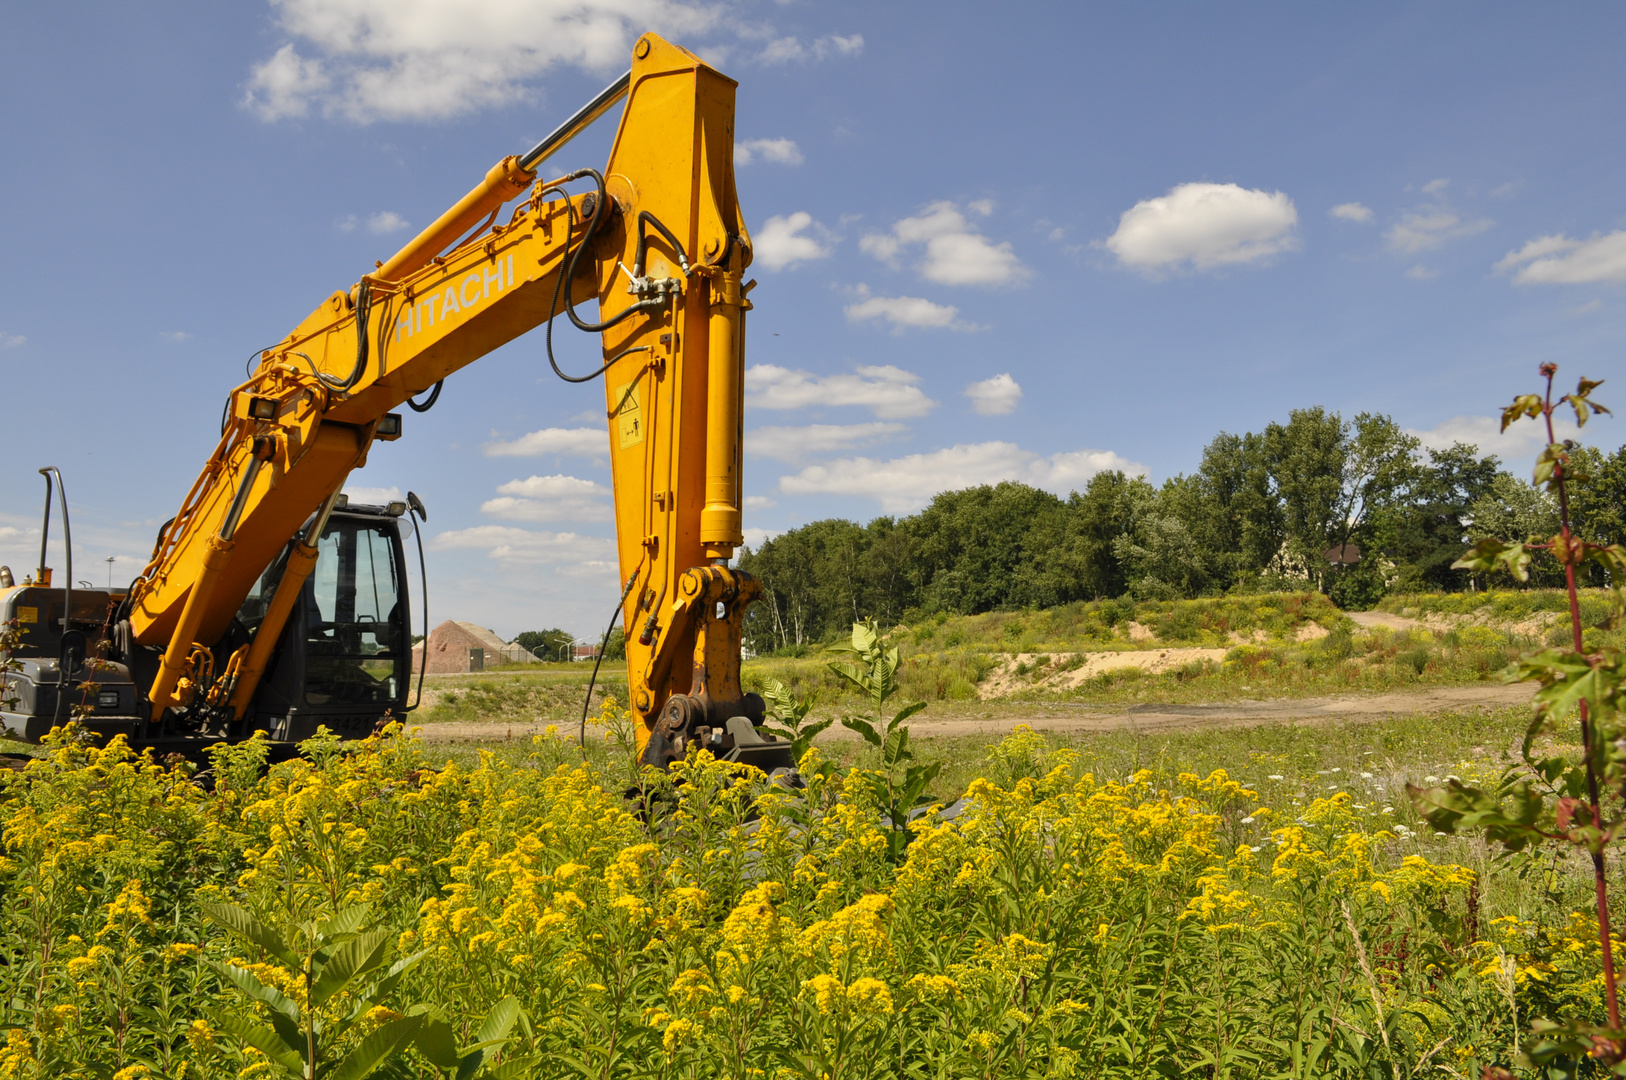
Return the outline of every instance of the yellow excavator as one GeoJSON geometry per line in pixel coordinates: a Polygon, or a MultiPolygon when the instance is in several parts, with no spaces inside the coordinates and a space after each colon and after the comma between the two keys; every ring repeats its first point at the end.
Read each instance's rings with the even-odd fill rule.
{"type": "MultiPolygon", "coordinates": [[[[758,733],[764,704],[740,687],[741,624],[760,585],[728,563],[740,544],[744,325],[752,247],[736,198],[733,163],[735,82],[682,49],[648,33],[636,42],[630,70],[525,155],[503,157],[478,185],[394,255],[350,287],[333,292],[278,344],[259,353],[251,378],[229,393],[219,443],[175,515],[160,530],[150,561],[127,591],[83,589],[53,587],[45,562],[19,585],[0,567],[0,619],[17,629],[0,715],[11,737],[34,740],[72,716],[97,735],[126,734],[132,745],[182,753],[261,730],[286,749],[322,726],[355,738],[410,710],[410,621],[402,522],[427,517],[417,497],[382,507],[349,505],[341,490],[375,443],[403,436],[402,403],[420,412],[432,407],[446,377],[539,326],[552,370],[570,382],[604,381],[630,697],[644,762],[663,767],[698,739],[715,752],[769,767],[789,763],[784,745],[758,733]],[[542,164],[624,99],[608,166],[545,179],[542,164]],[[601,338],[602,363],[588,374],[566,375],[553,356],[553,323],[560,317],[601,338]],[[576,308],[596,300],[596,322],[576,308]]],[[[55,475],[65,530],[67,502],[55,475]]]]}

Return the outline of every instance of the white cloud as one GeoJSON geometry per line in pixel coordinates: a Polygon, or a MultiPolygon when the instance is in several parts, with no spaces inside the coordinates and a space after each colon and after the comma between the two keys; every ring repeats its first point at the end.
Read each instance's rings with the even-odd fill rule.
{"type": "Polygon", "coordinates": [[[760,549],[763,543],[776,537],[781,534],[784,530],[773,530],[762,528],[748,527],[743,529],[743,535],[744,545],[755,551],[760,549]]]}
{"type": "Polygon", "coordinates": [[[1358,202],[1350,202],[1332,207],[1328,214],[1336,218],[1353,222],[1362,223],[1371,221],[1375,213],[1368,207],[1358,202]]]}
{"type": "MultiPolygon", "coordinates": [[[[1481,454],[1494,454],[1507,464],[1530,463],[1546,444],[1545,424],[1525,418],[1511,425],[1506,432],[1501,432],[1501,417],[1479,416],[1458,416],[1442,422],[1429,429],[1407,429],[1408,433],[1417,437],[1427,449],[1444,449],[1459,441],[1476,446],[1481,454]]],[[[1556,437],[1561,439],[1582,437],[1572,420],[1555,414],[1554,423],[1556,437]]]]}
{"type": "Polygon", "coordinates": [[[175,330],[177,331],[163,331],[159,332],[159,336],[166,340],[177,343],[183,342],[193,337],[190,333],[183,331],[175,330]]]}
{"type": "Polygon", "coordinates": [[[533,432],[514,440],[487,443],[483,448],[484,456],[505,456],[528,457],[550,454],[580,457],[603,457],[608,455],[608,437],[604,427],[585,428],[548,428],[533,432]]]}
{"type": "Polygon", "coordinates": [[[1567,314],[1574,316],[1584,315],[1600,309],[1603,305],[1601,299],[1595,298],[1584,303],[1568,309],[1567,314]]]}
{"type": "Polygon", "coordinates": [[[751,510],[758,510],[769,509],[777,506],[777,500],[764,496],[746,496],[744,500],[744,509],[751,510]]]}
{"type": "Polygon", "coordinates": [[[1626,231],[1618,231],[1605,235],[1594,234],[1590,240],[1573,240],[1561,234],[1539,237],[1530,241],[1517,251],[1511,252],[1495,264],[1495,270],[1504,271],[1519,268],[1513,279],[1514,284],[1578,284],[1626,280],[1626,231]]]}
{"type": "Polygon", "coordinates": [[[745,373],[746,402],[749,407],[782,410],[811,407],[856,406],[870,408],[880,419],[905,419],[924,415],[936,405],[919,387],[920,376],[891,365],[856,367],[856,373],[816,376],[804,371],[763,364],[750,366],[745,373]]]}
{"type": "MultiPolygon", "coordinates": [[[[1403,254],[1412,254],[1420,251],[1437,249],[1448,241],[1475,235],[1493,227],[1494,222],[1488,219],[1465,221],[1454,211],[1444,206],[1420,208],[1405,212],[1399,221],[1384,234],[1390,250],[1403,254]]],[[[1432,183],[1424,189],[1433,188],[1432,183]]]]}
{"type": "Polygon", "coordinates": [[[613,570],[615,558],[614,541],[604,537],[585,536],[574,532],[537,532],[513,526],[485,525],[437,534],[427,545],[432,551],[476,550],[501,563],[555,566],[567,573],[602,574],[613,570]]]}
{"type": "Polygon", "coordinates": [[[407,228],[409,224],[404,218],[392,211],[383,211],[369,216],[367,223],[368,230],[373,234],[380,235],[396,232],[407,228]]]}
{"type": "Polygon", "coordinates": [[[976,412],[983,415],[1004,415],[1013,412],[1023,396],[1020,386],[1009,373],[1002,373],[991,378],[968,385],[963,392],[971,401],[976,412]]]}
{"type": "Polygon", "coordinates": [[[1293,231],[1298,219],[1293,200],[1283,193],[1241,188],[1238,184],[1188,183],[1173,187],[1166,195],[1141,201],[1122,214],[1117,230],[1103,243],[1124,265],[1152,273],[1188,262],[1198,270],[1264,260],[1299,246],[1293,231]]]}
{"type": "Polygon", "coordinates": [[[842,459],[823,465],[809,466],[797,474],[780,478],[780,490],[788,494],[832,494],[875,498],[885,513],[904,514],[918,510],[940,492],[1009,480],[1023,482],[1061,494],[1080,488],[1095,473],[1112,468],[1139,475],[1147,470],[1113,452],[1087,450],[1043,456],[1008,442],[990,442],[963,445],[881,461],[864,457],[842,459]]]}
{"type": "Polygon", "coordinates": [[[799,165],[803,163],[804,158],[797,144],[789,138],[764,138],[764,139],[736,141],[734,159],[736,166],[744,166],[752,164],[759,160],[768,163],[788,165],[799,165]]]}
{"type": "Polygon", "coordinates": [[[363,505],[382,506],[392,502],[404,501],[404,497],[399,486],[378,487],[354,486],[347,484],[342,491],[349,498],[350,502],[363,505]]]}
{"type": "Polygon", "coordinates": [[[907,430],[904,423],[877,421],[844,425],[771,426],[754,429],[746,433],[746,451],[753,456],[766,457],[794,464],[814,455],[849,450],[884,440],[907,430]]]}
{"type": "Polygon", "coordinates": [[[1404,273],[1409,278],[1420,280],[1430,280],[1439,276],[1438,270],[1420,263],[1413,266],[1404,273]]]}
{"type": "Polygon", "coordinates": [[[20,335],[14,335],[0,332],[0,349],[8,349],[21,347],[26,343],[27,337],[20,335]]]}
{"type": "Polygon", "coordinates": [[[635,37],[649,29],[679,40],[689,40],[720,26],[725,14],[721,6],[680,0],[510,0],[500,3],[453,0],[405,2],[398,0],[272,0],[281,29],[294,39],[252,70],[243,103],[268,121],[305,115],[313,109],[357,121],[440,119],[535,96],[534,80],[561,64],[601,74],[624,69],[635,37]],[[304,59],[299,48],[313,49],[317,58],[304,59]]]}
{"type": "Polygon", "coordinates": [[[320,62],[300,57],[293,43],[283,45],[271,58],[253,68],[242,104],[268,122],[307,115],[311,100],[327,90],[331,83],[320,62]]]}
{"type": "Polygon", "coordinates": [[[1437,195],[1443,192],[1449,186],[1449,180],[1446,178],[1438,178],[1424,184],[1421,189],[1424,194],[1437,195]]]}
{"type": "Polygon", "coordinates": [[[831,254],[834,237],[807,212],[798,211],[788,215],[770,217],[764,225],[753,237],[753,262],[773,271],[782,270],[801,262],[824,258],[831,254]]]}
{"type": "Polygon", "coordinates": [[[581,522],[598,522],[611,520],[610,506],[604,501],[610,494],[610,489],[590,480],[565,475],[533,476],[526,479],[510,481],[497,488],[498,497],[482,503],[480,510],[489,516],[505,520],[540,522],[566,521],[581,522]]]}
{"type": "Polygon", "coordinates": [[[856,291],[864,298],[844,308],[847,319],[854,322],[883,319],[892,324],[895,334],[908,327],[923,328],[946,328],[958,331],[974,331],[980,327],[957,319],[958,308],[951,305],[940,305],[923,298],[902,296],[898,297],[868,296],[868,287],[860,283],[856,291]]]}
{"type": "MultiPolygon", "coordinates": [[[[904,248],[918,247],[923,255],[916,268],[928,280],[942,284],[994,286],[1014,284],[1027,276],[1029,272],[1014,253],[1009,242],[994,243],[981,234],[953,202],[942,201],[928,205],[920,215],[899,220],[889,232],[866,235],[860,242],[861,250],[894,267],[904,248]]],[[[972,212],[985,216],[992,212],[992,202],[980,200],[967,205],[972,212]]]]}
{"type": "Polygon", "coordinates": [[[769,65],[808,60],[821,61],[833,56],[855,56],[861,54],[864,44],[862,35],[854,34],[849,36],[829,35],[815,39],[810,45],[804,46],[798,37],[792,36],[776,38],[770,41],[757,58],[758,62],[769,65]]]}

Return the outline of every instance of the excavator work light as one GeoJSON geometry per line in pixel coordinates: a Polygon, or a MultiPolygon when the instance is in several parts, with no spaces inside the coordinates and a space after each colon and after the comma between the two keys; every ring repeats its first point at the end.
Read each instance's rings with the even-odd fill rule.
{"type": "Polygon", "coordinates": [[[391,413],[383,416],[378,422],[374,437],[379,440],[391,440],[399,438],[402,432],[402,415],[395,413],[391,413]]]}
{"type": "Polygon", "coordinates": [[[252,397],[249,404],[249,417],[258,420],[275,420],[278,413],[278,402],[275,398],[261,397],[252,397]]]}
{"type": "Polygon", "coordinates": [[[407,503],[403,501],[391,501],[386,506],[386,512],[389,516],[396,517],[400,517],[405,514],[407,507],[407,503]]]}

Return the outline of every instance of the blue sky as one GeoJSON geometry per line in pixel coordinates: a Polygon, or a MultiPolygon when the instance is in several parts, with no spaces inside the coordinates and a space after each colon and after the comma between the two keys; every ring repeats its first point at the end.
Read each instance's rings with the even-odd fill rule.
{"type": "MultiPolygon", "coordinates": [[[[1065,493],[1103,466],[1144,470],[1156,481],[1191,469],[1216,431],[1254,430],[1299,406],[1388,413],[1435,445],[1461,436],[1524,467],[1529,440],[1497,438],[1491,416],[1550,359],[1573,376],[1613,377],[1626,324],[1626,154],[1620,5],[1007,5],[605,0],[281,0],[266,4],[12,5],[0,43],[0,242],[7,256],[0,270],[0,559],[19,571],[37,560],[41,464],[63,468],[75,512],[77,578],[129,581],[212,447],[221,403],[256,348],[280,338],[329,292],[348,285],[468,189],[501,155],[524,150],[622,70],[637,33],[656,28],[738,78],[739,195],[757,244],[746,411],[748,436],[746,523],[757,537],[822,517],[911,512],[943,488],[1015,478],[1065,493]]],[[[614,604],[599,390],[558,383],[534,333],[459,373],[427,416],[407,415],[407,437],[377,448],[351,488],[416,490],[430,507],[431,617],[482,621],[506,635],[550,624],[589,634],[614,604]]],[[[604,162],[610,130],[602,124],[549,164],[561,170],[604,162]]],[[[588,368],[597,345],[570,331],[560,351],[588,368]]],[[[1612,448],[1623,440],[1606,418],[1591,439],[1612,448]]]]}

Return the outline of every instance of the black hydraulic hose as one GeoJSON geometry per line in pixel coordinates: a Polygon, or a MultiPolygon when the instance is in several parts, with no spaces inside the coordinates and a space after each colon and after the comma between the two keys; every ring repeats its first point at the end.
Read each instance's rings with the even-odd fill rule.
{"type": "MultiPolygon", "coordinates": [[[[47,481],[47,496],[45,522],[48,529],[52,474],[55,476],[57,493],[63,521],[66,562],[65,598],[61,640],[65,643],[71,628],[71,607],[73,583],[71,527],[65,493],[65,486],[59,469],[53,465],[37,470],[47,481]]],[[[70,676],[67,661],[68,657],[59,648],[58,667],[58,690],[53,717],[53,727],[59,723],[62,705],[67,695],[70,676]]],[[[42,545],[41,568],[45,561],[45,537],[42,529],[42,545]]]]}
{"type": "MultiPolygon", "coordinates": [[[[607,209],[608,199],[604,177],[596,170],[587,167],[566,177],[565,182],[590,175],[595,181],[597,189],[592,216],[584,232],[583,238],[574,251],[567,254],[568,267],[563,278],[556,281],[554,306],[550,308],[550,319],[555,312],[560,288],[566,280],[573,282],[576,278],[580,259],[588,244],[597,231],[607,209]]],[[[638,306],[632,306],[607,320],[596,324],[585,323],[574,311],[573,298],[569,289],[564,289],[565,312],[575,326],[585,332],[601,332],[620,323],[638,311],[638,306]]],[[[566,200],[570,215],[574,218],[574,209],[566,200]]]]}
{"type": "Polygon", "coordinates": [[[634,268],[633,272],[635,276],[643,276],[647,246],[647,235],[644,230],[646,223],[653,226],[671,245],[678,257],[681,271],[687,277],[693,273],[684,247],[672,232],[657,218],[650,211],[644,210],[638,214],[638,241],[634,268]]]}
{"type": "Polygon", "coordinates": [[[435,405],[441,392],[444,380],[440,380],[435,383],[429,396],[425,401],[421,403],[409,397],[406,403],[413,411],[421,413],[427,412],[435,405]]]}
{"type": "Polygon", "coordinates": [[[369,355],[368,328],[368,309],[370,305],[370,283],[364,279],[359,283],[355,312],[355,327],[357,338],[357,353],[354,367],[347,378],[339,380],[321,371],[307,354],[297,352],[293,354],[302,358],[321,382],[330,388],[341,392],[349,390],[359,383],[365,371],[369,355]]]}
{"type": "MultiPolygon", "coordinates": [[[[558,311],[561,292],[565,293],[566,311],[576,326],[590,332],[600,331],[621,321],[639,310],[636,306],[630,307],[610,320],[597,326],[583,323],[574,313],[565,283],[567,279],[573,280],[578,259],[597,225],[606,200],[603,178],[594,169],[583,169],[564,178],[564,182],[590,175],[595,178],[599,186],[592,220],[582,240],[573,253],[567,252],[552,295],[545,330],[546,351],[552,369],[559,378],[569,383],[584,383],[603,375],[616,361],[633,352],[651,350],[647,345],[633,346],[611,357],[595,370],[583,376],[566,375],[557,363],[552,344],[552,328],[558,311]]],[[[569,222],[574,223],[574,208],[567,197],[564,201],[569,222]]]]}
{"type": "MultiPolygon", "coordinates": [[[[423,684],[428,661],[429,633],[429,624],[427,612],[427,580],[422,538],[422,528],[427,519],[427,512],[421,501],[413,492],[408,491],[409,514],[419,519],[414,533],[420,564],[420,574],[423,610],[422,615],[424,628],[422,657],[419,666],[416,696],[413,705],[403,711],[408,712],[416,710],[421,703],[423,684]]],[[[440,383],[436,383],[436,392],[438,396],[440,383]]],[[[410,659],[411,647],[409,642],[408,653],[410,659]]]]}
{"type": "Polygon", "coordinates": [[[585,727],[596,679],[617,619],[622,613],[626,601],[638,576],[642,563],[642,559],[629,577],[604,633],[591,676],[584,702],[579,728],[578,746],[581,756],[586,760],[585,743],[585,727]]]}

